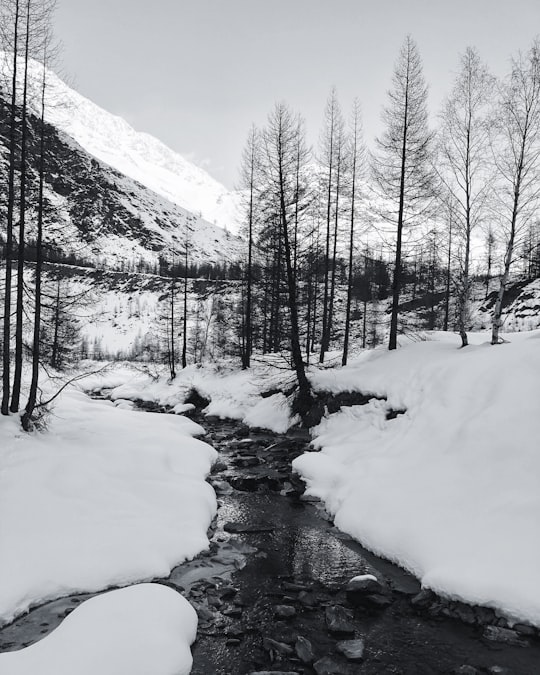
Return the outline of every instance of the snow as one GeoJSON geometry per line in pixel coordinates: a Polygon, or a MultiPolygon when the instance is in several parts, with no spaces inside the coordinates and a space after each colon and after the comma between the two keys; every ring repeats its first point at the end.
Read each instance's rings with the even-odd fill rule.
{"type": "Polygon", "coordinates": [[[472,346],[458,350],[459,339],[455,335],[433,334],[430,340],[408,344],[391,353],[383,349],[367,352],[345,368],[313,372],[311,376],[316,389],[335,391],[361,390],[388,400],[371,400],[368,405],[348,407],[323,419],[314,432],[314,445],[322,451],[305,453],[292,464],[307,483],[307,493],[321,498],[338,526],[377,553],[399,563],[421,579],[423,586],[449,597],[496,608],[508,616],[540,625],[540,588],[537,582],[540,565],[540,541],[536,534],[540,520],[540,456],[536,441],[540,436],[537,374],[540,370],[540,331],[505,336],[512,342],[494,347],[486,342],[488,334],[471,335],[472,346]],[[406,411],[395,419],[385,418],[391,409],[406,411]]]}
{"type": "MultiPolygon", "coordinates": [[[[184,409],[186,399],[193,390],[210,402],[203,410],[204,415],[238,420],[251,427],[268,429],[276,433],[284,433],[298,420],[291,415],[289,402],[284,394],[278,393],[262,398],[260,392],[277,387],[284,376],[282,370],[278,371],[278,375],[269,374],[268,363],[242,371],[235,369],[219,369],[211,365],[205,367],[189,366],[179,371],[174,381],[170,381],[166,375],[157,376],[132,369],[128,365],[112,367],[108,372],[88,378],[82,384],[86,391],[106,390],[113,401],[142,400],[165,406],[171,406],[173,412],[184,409]]],[[[290,378],[287,371],[285,377],[290,378]]]]}
{"type": "Polygon", "coordinates": [[[103,401],[92,400],[80,391],[66,390],[58,402],[48,432],[29,434],[22,433],[15,417],[0,419],[0,623],[8,622],[35,604],[78,591],[93,591],[168,575],[175,565],[194,556],[208,546],[207,529],[216,511],[216,500],[213,488],[204,480],[217,456],[213,448],[192,436],[205,433],[199,425],[181,416],[137,412],[103,401]]]}
{"type": "MultiPolygon", "coordinates": [[[[149,134],[135,131],[123,118],[108,112],[80,94],[64,82],[52,71],[47,71],[47,120],[70,136],[88,152],[101,161],[160,195],[169,201],[202,216],[205,220],[222,228],[238,229],[240,214],[240,194],[225,187],[200,167],[192,163],[149,134]]],[[[41,93],[42,67],[38,62],[31,60],[29,72],[31,93],[31,105],[38,112],[41,93]]],[[[9,72],[9,65],[4,52],[0,52],[0,69],[9,72]]]]}
{"type": "Polygon", "coordinates": [[[100,595],[88,600],[74,610],[56,630],[39,642],[22,650],[0,654],[0,672],[4,675],[122,675],[188,675],[191,669],[192,659],[189,645],[196,639],[197,617],[195,610],[180,594],[168,587],[156,584],[140,584],[100,595]]]}

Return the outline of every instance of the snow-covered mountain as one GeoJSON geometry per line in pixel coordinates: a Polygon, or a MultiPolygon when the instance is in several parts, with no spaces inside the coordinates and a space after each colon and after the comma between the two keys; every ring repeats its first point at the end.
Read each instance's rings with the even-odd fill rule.
{"type": "MultiPolygon", "coordinates": [[[[70,136],[93,156],[172,202],[216,225],[237,233],[238,227],[240,198],[238,193],[227,189],[204,170],[186,159],[149,134],[136,131],[123,119],[106,111],[71,88],[52,71],[47,72],[47,104],[46,117],[50,123],[70,136]]],[[[30,74],[36,90],[33,100],[39,100],[38,92],[42,66],[32,61],[30,74]]]]}
{"type": "MultiPolygon", "coordinates": [[[[215,194],[225,189],[204,173],[149,136],[137,134],[122,120],[107,113],[69,88],[54,73],[49,73],[47,149],[45,162],[46,242],[77,258],[114,269],[124,269],[141,261],[154,265],[160,257],[174,259],[183,254],[186,236],[189,242],[189,263],[227,263],[238,260],[241,255],[242,241],[225,229],[200,216],[201,208],[190,209],[181,203],[182,184],[199,186],[190,193],[190,200],[196,192],[201,205],[207,203],[210,211],[217,208],[215,194]],[[178,170],[176,199],[164,195],[173,190],[175,172],[165,164],[178,170]],[[159,186],[159,176],[165,176],[161,189],[154,189],[140,180],[145,178],[159,186]]],[[[5,98],[9,89],[8,80],[4,77],[0,91],[0,167],[7,162],[9,112],[5,98]]],[[[31,194],[36,191],[38,145],[37,118],[29,116],[29,181],[31,194]]],[[[32,108],[38,109],[41,66],[31,63],[32,108]]],[[[28,213],[28,230],[31,238],[33,215],[28,213]]],[[[5,76],[8,64],[0,59],[5,76]]],[[[5,208],[5,198],[0,201],[0,212],[5,208]]],[[[6,188],[5,182],[0,185],[0,195],[6,188]]],[[[0,225],[0,240],[3,235],[0,225]]]]}

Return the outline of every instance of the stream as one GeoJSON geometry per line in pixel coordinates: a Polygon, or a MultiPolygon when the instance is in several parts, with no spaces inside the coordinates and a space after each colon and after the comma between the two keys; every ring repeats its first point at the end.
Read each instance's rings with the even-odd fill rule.
{"type": "MultiPolygon", "coordinates": [[[[540,675],[540,642],[537,631],[525,625],[512,629],[490,609],[449,602],[421,589],[417,580],[400,568],[372,554],[332,525],[320,503],[303,497],[303,483],[290,472],[291,461],[309,447],[309,438],[301,430],[282,435],[247,428],[236,422],[201,417],[196,413],[192,416],[207,429],[205,440],[221,453],[209,479],[218,494],[219,511],[209,533],[210,549],[174,569],[168,578],[154,580],[177,589],[191,601],[199,614],[199,630],[193,649],[193,675],[241,675],[253,673],[312,674],[320,675],[389,674],[417,675],[442,673],[540,675]],[[373,575],[366,588],[346,588],[350,579],[358,575],[373,575]]],[[[0,630],[0,651],[19,649],[38,640],[55,628],[70,611],[91,594],[79,594],[44,604],[0,630]]]]}

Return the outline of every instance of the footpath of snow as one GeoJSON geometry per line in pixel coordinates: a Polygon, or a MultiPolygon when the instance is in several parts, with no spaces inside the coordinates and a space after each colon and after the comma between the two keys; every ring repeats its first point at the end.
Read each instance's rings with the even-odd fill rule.
{"type": "Polygon", "coordinates": [[[0,420],[0,623],[8,622],[34,604],[77,591],[93,591],[168,575],[174,565],[194,556],[208,546],[206,531],[216,511],[216,495],[204,479],[217,455],[209,445],[192,437],[204,433],[201,427],[185,417],[137,412],[116,407],[110,402],[90,400],[83,392],[66,390],[56,406],[49,430],[42,433],[24,434],[15,417],[0,420]]]}
{"type": "Polygon", "coordinates": [[[168,587],[156,584],[141,584],[102,594],[86,601],[72,612],[56,630],[42,640],[22,650],[0,654],[0,672],[4,675],[123,675],[189,675],[193,661],[189,647],[196,637],[197,617],[195,610],[180,594],[168,587]]]}
{"type": "Polygon", "coordinates": [[[538,376],[540,369],[540,331],[507,336],[512,342],[494,347],[486,343],[488,335],[471,336],[475,344],[458,350],[459,338],[436,333],[431,341],[409,344],[391,353],[383,349],[365,353],[348,367],[312,373],[315,388],[333,391],[359,390],[388,398],[352,407],[326,417],[314,431],[314,445],[323,451],[306,453],[294,461],[294,467],[307,483],[308,493],[323,499],[337,526],[377,553],[399,563],[420,578],[424,586],[450,597],[496,608],[511,618],[525,620],[540,626],[540,538],[537,531],[540,520],[540,426],[538,376]],[[388,421],[385,416],[390,409],[406,409],[406,413],[388,421]]]}
{"type": "Polygon", "coordinates": [[[265,363],[244,371],[238,370],[219,371],[209,366],[203,367],[190,366],[179,371],[175,380],[171,382],[165,375],[156,376],[125,366],[114,367],[102,374],[90,377],[81,382],[86,391],[107,390],[112,401],[142,400],[172,407],[175,411],[182,411],[185,400],[193,390],[210,402],[203,411],[205,415],[239,420],[251,427],[265,428],[278,433],[284,433],[296,420],[291,414],[289,403],[286,396],[279,392],[264,398],[260,395],[261,391],[281,388],[283,376],[290,379],[289,371],[276,370],[277,374],[265,363]]]}

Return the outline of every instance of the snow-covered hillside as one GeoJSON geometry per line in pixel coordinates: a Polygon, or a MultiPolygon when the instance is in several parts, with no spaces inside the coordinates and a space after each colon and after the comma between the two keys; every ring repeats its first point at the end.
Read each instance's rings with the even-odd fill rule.
{"type": "MultiPolygon", "coordinates": [[[[149,188],[169,201],[203,217],[207,221],[236,233],[238,229],[240,194],[227,189],[204,170],[190,162],[151,135],[134,130],[124,119],[103,109],[71,88],[52,71],[47,72],[47,121],[73,138],[90,154],[122,173],[149,188]]],[[[34,90],[32,98],[34,110],[38,112],[42,66],[31,60],[30,79],[34,90]]],[[[0,68],[6,71],[5,54],[0,51],[0,68]]]]}
{"type": "MultiPolygon", "coordinates": [[[[59,128],[52,125],[47,127],[47,148],[44,171],[45,223],[45,243],[83,260],[112,269],[132,267],[142,260],[153,267],[160,257],[172,260],[183,254],[186,236],[189,244],[189,264],[226,263],[240,259],[243,244],[239,238],[106,164],[93,156],[74,139],[59,128]]],[[[29,116],[28,179],[31,193],[37,192],[39,152],[37,118],[29,116]]],[[[9,142],[8,105],[5,99],[0,95],[0,167],[5,166],[9,142]]],[[[27,216],[28,237],[34,237],[35,211],[29,210],[27,216]]],[[[6,208],[6,198],[0,198],[0,213],[6,208]]],[[[0,185],[0,197],[7,188],[5,182],[0,185]]],[[[0,225],[0,240],[4,234],[0,225]]],[[[63,84],[56,78],[59,87],[63,84]]]]}

